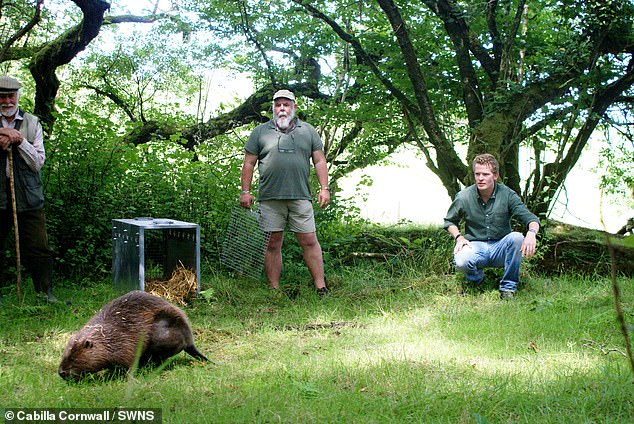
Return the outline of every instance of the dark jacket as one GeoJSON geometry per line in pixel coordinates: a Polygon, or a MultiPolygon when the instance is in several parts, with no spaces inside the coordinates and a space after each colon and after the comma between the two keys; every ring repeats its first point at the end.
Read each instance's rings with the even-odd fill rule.
{"type": "MultiPolygon", "coordinates": [[[[40,171],[33,171],[22,158],[18,151],[18,147],[14,146],[12,151],[13,161],[14,183],[16,198],[16,206],[18,212],[28,211],[42,209],[44,206],[44,197],[40,171]]],[[[4,210],[11,207],[11,200],[8,195],[8,189],[9,181],[5,173],[8,157],[6,151],[0,149],[0,210],[4,210]]],[[[19,111],[20,115],[24,117],[20,125],[19,130],[29,143],[33,143],[36,129],[40,124],[38,118],[31,114],[19,111]]]]}

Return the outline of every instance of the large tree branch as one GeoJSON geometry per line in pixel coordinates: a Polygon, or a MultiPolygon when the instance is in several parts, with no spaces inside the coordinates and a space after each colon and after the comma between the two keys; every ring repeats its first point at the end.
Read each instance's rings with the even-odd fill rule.
{"type": "Polygon", "coordinates": [[[513,47],[519,31],[526,2],[526,0],[520,0],[517,6],[515,17],[514,17],[511,28],[506,37],[504,44],[500,61],[499,75],[504,80],[511,80],[512,65],[511,64],[513,60],[513,47]]]}
{"type": "MultiPolygon", "coordinates": [[[[263,113],[265,109],[270,108],[273,86],[266,86],[259,89],[234,110],[211,119],[205,123],[194,125],[182,131],[181,135],[183,140],[182,145],[189,150],[193,150],[204,141],[226,133],[235,128],[254,122],[264,122],[268,119],[263,113]]],[[[172,126],[165,124],[160,124],[155,121],[148,121],[136,129],[126,137],[127,142],[137,145],[143,144],[158,138],[168,138],[178,132],[172,126]]]]}
{"type": "MultiPolygon", "coordinates": [[[[13,36],[0,47],[0,63],[12,60],[18,60],[32,58],[34,54],[44,48],[48,43],[32,47],[26,46],[16,48],[12,47],[16,40],[29,31],[38,23],[41,17],[34,15],[26,26],[13,36]]],[[[113,25],[125,23],[152,23],[164,18],[170,17],[166,14],[155,14],[148,16],[127,15],[109,16],[104,16],[103,25],[113,25]]],[[[43,4],[45,0],[38,0],[38,6],[43,4]]]]}
{"type": "Polygon", "coordinates": [[[419,115],[418,107],[408,99],[406,95],[400,90],[381,72],[376,64],[362,46],[360,42],[353,36],[347,32],[338,24],[332,19],[304,0],[292,0],[301,6],[312,16],[324,22],[344,41],[352,46],[356,54],[366,66],[368,66],[377,79],[383,84],[393,97],[397,99],[402,105],[413,113],[419,115]]]}
{"type": "Polygon", "coordinates": [[[445,137],[435,120],[435,116],[431,107],[431,102],[426,98],[427,93],[425,84],[415,59],[416,54],[405,30],[405,25],[396,6],[392,1],[384,0],[378,2],[385,12],[398,39],[404,56],[409,61],[408,72],[415,77],[409,79],[417,86],[415,93],[417,104],[412,103],[406,95],[400,90],[381,72],[376,64],[357,39],[346,31],[332,19],[305,1],[299,0],[292,0],[305,8],[310,15],[325,22],[341,39],[352,46],[356,54],[397,101],[399,101],[404,109],[422,123],[436,150],[438,161],[443,163],[440,178],[447,184],[458,187],[456,178],[464,178],[465,169],[455,151],[445,137]]]}
{"type": "Polygon", "coordinates": [[[129,106],[126,103],[123,99],[116,94],[110,91],[101,89],[101,88],[88,84],[84,85],[84,87],[92,90],[99,95],[110,99],[116,105],[123,110],[126,115],[127,115],[131,122],[135,122],[138,120],[129,106]]]}
{"type": "Polygon", "coordinates": [[[492,69],[499,69],[499,66],[503,50],[503,46],[501,41],[501,37],[497,25],[497,16],[498,0],[487,0],[486,7],[486,20],[488,29],[492,43],[492,49],[494,61],[492,65],[492,69]]]}
{"type": "MultiPolygon", "coordinates": [[[[388,19],[396,36],[400,49],[405,61],[409,79],[414,88],[414,94],[418,103],[420,114],[417,118],[421,123],[430,141],[435,147],[437,154],[436,160],[440,165],[438,175],[444,183],[455,182],[456,178],[464,168],[454,149],[448,141],[439,126],[429,97],[426,83],[417,59],[417,55],[408,33],[406,24],[393,0],[377,0],[378,4],[382,8],[388,19]]],[[[464,95],[470,99],[472,92],[464,95]]]]}
{"type": "Polygon", "coordinates": [[[256,48],[259,52],[267,67],[267,73],[271,84],[275,86],[277,83],[272,64],[266,53],[264,48],[257,38],[258,32],[251,26],[249,15],[246,9],[246,2],[240,2],[241,23],[241,27],[244,34],[250,42],[254,44],[256,48]]]}
{"type": "Polygon", "coordinates": [[[438,132],[438,126],[435,122],[435,116],[428,95],[428,87],[419,65],[416,52],[412,44],[407,30],[407,26],[402,17],[397,7],[392,0],[377,0],[378,5],[382,8],[390,23],[395,35],[401,51],[406,67],[409,79],[412,84],[414,91],[414,95],[417,101],[420,111],[420,115],[428,119],[429,130],[434,133],[438,132]]]}
{"type": "Polygon", "coordinates": [[[29,22],[21,28],[4,42],[0,48],[0,64],[4,61],[8,50],[14,43],[25,35],[39,23],[41,19],[41,11],[44,1],[45,0],[37,0],[35,7],[34,13],[29,22]]]}
{"type": "MultiPolygon", "coordinates": [[[[622,93],[631,88],[634,84],[634,70],[630,68],[628,72],[615,81],[598,91],[593,98],[593,102],[589,110],[588,117],[578,132],[573,142],[568,149],[563,160],[546,164],[544,168],[544,173],[542,178],[544,186],[548,186],[546,198],[551,198],[563,183],[566,177],[572,168],[577,162],[582,153],[597,125],[603,117],[608,108],[622,93]]],[[[543,202],[540,203],[536,200],[538,203],[535,207],[538,212],[545,213],[548,208],[548,204],[543,202]]],[[[541,199],[534,195],[534,199],[541,199]]]]}
{"type": "MultiPolygon", "coordinates": [[[[499,60],[495,60],[491,58],[486,49],[482,47],[476,34],[472,33],[461,14],[455,10],[454,3],[447,0],[424,0],[424,2],[442,21],[448,34],[451,38],[453,42],[462,48],[465,46],[472,52],[483,68],[494,86],[497,80],[499,68],[499,60]]],[[[496,10],[488,11],[490,18],[495,16],[496,10]]],[[[500,47],[494,47],[494,51],[500,47]]]]}
{"type": "Polygon", "coordinates": [[[479,43],[473,41],[467,24],[454,8],[454,5],[446,0],[425,0],[425,4],[440,18],[454,46],[458,68],[461,76],[462,93],[469,123],[472,128],[483,118],[483,102],[478,80],[471,58],[470,51],[473,50],[476,57],[480,62],[492,81],[497,80],[498,70],[486,52],[479,48],[479,43]]]}
{"type": "MultiPolygon", "coordinates": [[[[269,118],[263,113],[267,110],[270,110],[271,104],[272,94],[275,89],[273,86],[269,85],[259,89],[234,110],[214,118],[203,124],[197,125],[184,131],[182,136],[186,141],[185,148],[192,149],[203,141],[208,140],[225,133],[231,130],[253,122],[259,123],[266,122],[269,118]]],[[[294,90],[296,95],[300,95],[298,91],[294,90]]]]}
{"type": "MultiPolygon", "coordinates": [[[[280,87],[275,87],[270,84],[262,87],[250,96],[241,104],[231,111],[210,119],[204,123],[194,125],[181,131],[182,144],[186,149],[193,150],[200,144],[232,130],[248,124],[266,122],[269,118],[265,113],[271,110],[273,92],[280,87]]],[[[172,126],[159,124],[154,121],[149,121],[127,136],[127,142],[137,145],[146,143],[156,138],[168,138],[179,131],[172,126]]],[[[315,89],[311,84],[296,84],[286,87],[293,91],[296,96],[303,96],[315,99],[322,99],[326,97],[315,89]]]]}
{"type": "Polygon", "coordinates": [[[156,22],[161,19],[170,18],[170,15],[162,13],[158,14],[155,13],[150,15],[145,16],[133,15],[124,15],[110,16],[104,17],[103,25],[113,25],[125,23],[152,23],[156,22]]]}
{"type": "Polygon", "coordinates": [[[83,19],[79,24],[67,31],[58,38],[44,45],[33,57],[29,65],[30,71],[36,83],[36,92],[34,113],[40,117],[46,131],[51,131],[54,121],[54,105],[59,87],[59,81],[56,75],[57,68],[68,63],[92,41],[98,34],[101,28],[106,10],[110,7],[109,3],[99,0],[73,0],[83,13],[83,19]]]}

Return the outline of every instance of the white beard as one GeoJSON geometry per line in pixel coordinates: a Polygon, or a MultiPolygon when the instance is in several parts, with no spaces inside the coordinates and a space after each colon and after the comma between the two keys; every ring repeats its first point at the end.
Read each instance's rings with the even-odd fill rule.
{"type": "Polygon", "coordinates": [[[288,129],[291,125],[295,116],[295,114],[293,110],[290,114],[275,114],[274,119],[274,120],[276,124],[279,129],[284,130],[288,129]]]}
{"type": "Polygon", "coordinates": [[[17,112],[18,106],[17,104],[13,105],[9,105],[4,104],[0,105],[0,114],[5,117],[10,118],[8,117],[13,117],[17,112]]]}

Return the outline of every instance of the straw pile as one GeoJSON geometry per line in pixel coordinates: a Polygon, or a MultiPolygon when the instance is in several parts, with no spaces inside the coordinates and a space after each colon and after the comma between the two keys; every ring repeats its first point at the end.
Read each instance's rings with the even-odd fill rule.
{"type": "Polygon", "coordinates": [[[152,294],[162,297],[169,301],[183,305],[185,305],[189,299],[196,296],[197,287],[196,274],[191,270],[184,268],[182,265],[175,268],[170,279],[166,281],[162,280],[150,280],[145,282],[145,291],[152,294]]]}

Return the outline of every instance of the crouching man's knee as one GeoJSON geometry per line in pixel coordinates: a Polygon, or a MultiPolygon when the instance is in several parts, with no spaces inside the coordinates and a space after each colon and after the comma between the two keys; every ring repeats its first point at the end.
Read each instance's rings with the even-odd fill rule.
{"type": "Polygon", "coordinates": [[[462,250],[454,255],[453,261],[456,271],[458,271],[466,274],[474,267],[474,263],[475,257],[472,252],[470,248],[463,248],[462,250]]]}

